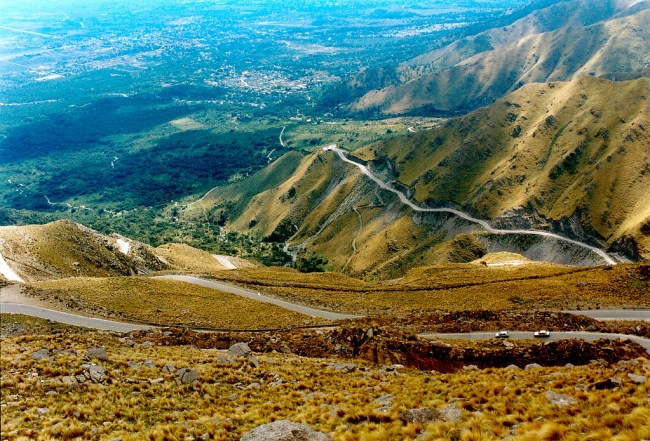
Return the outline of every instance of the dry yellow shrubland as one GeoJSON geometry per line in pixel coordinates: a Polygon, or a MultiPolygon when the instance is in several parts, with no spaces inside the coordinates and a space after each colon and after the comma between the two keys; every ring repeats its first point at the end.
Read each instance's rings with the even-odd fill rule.
{"type": "Polygon", "coordinates": [[[189,440],[194,439],[236,440],[256,426],[277,420],[289,419],[332,434],[335,440],[495,440],[505,438],[516,440],[600,440],[640,441],[650,437],[650,390],[648,384],[635,384],[627,374],[650,375],[650,363],[646,358],[605,367],[599,364],[576,367],[552,367],[529,370],[488,369],[445,374],[405,369],[389,370],[382,366],[356,361],[357,369],[347,374],[328,366],[337,360],[304,358],[289,354],[258,354],[259,368],[242,358],[231,364],[217,361],[226,351],[188,347],[130,346],[116,334],[48,324],[40,320],[2,315],[1,394],[2,440],[55,439],[189,440]],[[83,355],[90,346],[107,348],[108,361],[90,360],[102,364],[106,371],[105,384],[87,383],[74,387],[63,384],[63,377],[83,373],[83,355]],[[461,409],[458,421],[437,421],[421,424],[405,423],[401,417],[404,410],[429,407],[439,410],[450,404],[461,409]],[[177,384],[174,374],[161,371],[165,363],[173,363],[176,368],[196,369],[199,378],[195,384],[177,384]],[[53,350],[75,350],[77,355],[65,353],[53,355],[55,361],[35,361],[29,354],[44,347],[53,350]],[[574,403],[563,408],[550,403],[546,391],[569,395],[574,403]],[[598,390],[593,385],[613,377],[621,378],[622,387],[598,390]],[[156,367],[143,367],[149,359],[156,367]],[[129,362],[139,363],[138,371],[129,362]]]}

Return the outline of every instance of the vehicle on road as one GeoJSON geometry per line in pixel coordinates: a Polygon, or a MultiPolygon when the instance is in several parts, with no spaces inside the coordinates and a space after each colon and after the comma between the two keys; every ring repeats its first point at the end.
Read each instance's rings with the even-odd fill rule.
{"type": "Polygon", "coordinates": [[[509,334],[507,330],[503,330],[499,331],[495,334],[495,338],[508,338],[509,336],[509,334]]]}
{"type": "Polygon", "coordinates": [[[541,330],[534,332],[534,337],[537,338],[546,338],[550,337],[550,332],[546,330],[541,330]]]}

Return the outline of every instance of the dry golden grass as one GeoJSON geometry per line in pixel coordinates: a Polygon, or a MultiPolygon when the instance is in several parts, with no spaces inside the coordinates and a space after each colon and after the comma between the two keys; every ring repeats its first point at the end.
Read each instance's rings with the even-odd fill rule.
{"type": "Polygon", "coordinates": [[[155,248],[156,255],[163,258],[171,265],[182,270],[189,271],[218,271],[226,269],[216,258],[209,253],[189,246],[184,244],[166,244],[155,248]]]}
{"type": "Polygon", "coordinates": [[[91,229],[67,220],[63,220],[41,225],[13,226],[0,226],[0,241],[3,256],[7,259],[11,266],[24,280],[31,281],[50,280],[69,277],[100,277],[135,274],[140,271],[159,271],[168,267],[155,256],[153,247],[134,241],[130,241],[131,248],[127,256],[122,253],[115,237],[103,235],[91,229]]]}
{"type": "Polygon", "coordinates": [[[650,409],[648,384],[634,385],[626,375],[632,373],[647,376],[650,372],[649,360],[640,360],[634,365],[560,367],[512,371],[501,369],[488,369],[442,374],[403,369],[397,375],[384,371],[381,366],[355,361],[360,369],[344,374],[327,367],[328,359],[311,359],[282,354],[259,355],[262,364],[257,369],[242,360],[232,365],[216,363],[221,351],[188,347],[128,347],[111,333],[93,332],[57,325],[53,327],[40,320],[1,315],[3,334],[17,322],[28,327],[36,325],[38,330],[3,338],[0,362],[2,440],[90,439],[92,429],[100,439],[148,440],[197,439],[236,440],[256,426],[276,420],[286,419],[307,424],[317,430],[331,433],[336,441],[371,440],[497,440],[510,435],[512,440],[598,440],[639,441],[650,437],[650,409]],[[89,346],[106,346],[110,361],[101,362],[107,373],[106,385],[85,384],[74,388],[61,383],[63,376],[81,373],[85,362],[80,357],[89,346]],[[454,401],[462,411],[461,421],[452,422],[437,421],[427,424],[405,424],[399,416],[405,409],[431,407],[438,409],[454,401]],[[162,373],[161,368],[167,362],[197,370],[200,378],[195,385],[177,385],[172,374],[162,373]],[[54,362],[30,360],[28,354],[43,347],[75,350],[79,356],[56,354],[54,362]],[[545,395],[548,390],[569,395],[577,401],[573,406],[560,408],[548,402],[545,395]],[[595,390],[591,385],[614,376],[623,379],[623,387],[617,390],[595,390]],[[391,408],[382,413],[376,399],[386,395],[394,395],[391,408]],[[128,361],[141,363],[151,359],[157,367],[135,370],[129,367],[128,361]],[[278,387],[270,384],[278,377],[283,381],[278,387]],[[161,383],[149,381],[161,377],[161,383]]]}
{"type": "Polygon", "coordinates": [[[431,311],[436,309],[457,310],[482,309],[494,310],[509,309],[570,309],[640,307],[650,307],[650,282],[640,276],[640,265],[619,265],[613,268],[580,268],[536,263],[532,265],[487,267],[471,263],[467,264],[448,264],[417,268],[407,273],[405,277],[391,281],[374,283],[359,281],[336,273],[322,274],[302,274],[290,269],[239,270],[211,275],[216,279],[238,283],[273,296],[326,309],[364,314],[398,313],[419,310],[431,311]]]}
{"type": "Polygon", "coordinates": [[[191,326],[240,329],[259,329],[328,323],[328,321],[289,311],[279,307],[212,289],[173,280],[129,277],[114,277],[112,278],[79,278],[37,283],[30,286],[30,291],[38,298],[51,301],[55,304],[111,318],[167,324],[178,324],[191,326]]]}

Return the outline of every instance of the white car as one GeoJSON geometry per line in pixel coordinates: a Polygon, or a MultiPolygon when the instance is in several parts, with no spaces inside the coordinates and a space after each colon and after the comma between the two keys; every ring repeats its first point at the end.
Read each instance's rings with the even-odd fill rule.
{"type": "Polygon", "coordinates": [[[495,334],[495,338],[508,338],[509,336],[509,334],[507,330],[503,330],[499,331],[495,334]]]}
{"type": "Polygon", "coordinates": [[[550,337],[550,332],[546,330],[541,330],[534,332],[534,337],[537,338],[546,338],[550,337]]]}

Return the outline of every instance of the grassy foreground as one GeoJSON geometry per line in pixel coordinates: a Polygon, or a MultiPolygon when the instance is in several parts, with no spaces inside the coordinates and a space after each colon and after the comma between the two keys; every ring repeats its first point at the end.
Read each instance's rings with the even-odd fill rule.
{"type": "Polygon", "coordinates": [[[24,317],[2,315],[2,354],[0,359],[2,440],[53,439],[189,440],[194,439],[236,440],[256,426],[276,420],[287,419],[307,424],[318,430],[331,433],[336,440],[497,440],[511,435],[513,440],[600,440],[639,441],[650,437],[650,406],[648,384],[633,384],[627,373],[649,375],[650,364],[644,359],[608,367],[597,364],[571,368],[544,368],[529,370],[486,369],[447,374],[400,369],[398,374],[376,365],[355,361],[357,369],[345,374],[328,366],[333,360],[304,358],[289,354],[261,355],[258,369],[243,359],[227,365],[216,360],[224,351],[188,347],[128,346],[112,333],[92,332],[24,317]],[[105,346],[109,361],[92,360],[104,366],[107,374],[103,384],[85,383],[74,387],[63,384],[62,377],[83,373],[83,355],[90,346],[105,346]],[[405,422],[400,415],[407,409],[430,407],[438,409],[453,402],[462,410],[459,421],[437,421],[425,424],[405,422]],[[174,375],[162,372],[161,368],[170,361],[177,368],[187,367],[198,370],[199,380],[193,384],[177,384],[174,375]],[[53,361],[35,361],[28,354],[43,348],[75,351],[79,355],[56,354],[53,361]],[[546,399],[546,391],[568,394],[576,401],[571,406],[559,407],[546,399]],[[615,376],[624,380],[621,388],[596,390],[594,384],[615,376]],[[135,362],[141,365],[149,359],[156,366],[136,370],[127,363],[135,362]]]}

